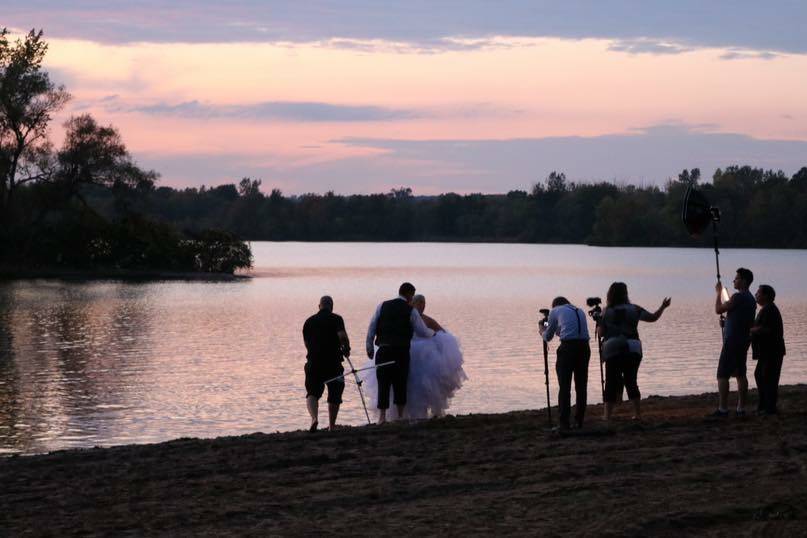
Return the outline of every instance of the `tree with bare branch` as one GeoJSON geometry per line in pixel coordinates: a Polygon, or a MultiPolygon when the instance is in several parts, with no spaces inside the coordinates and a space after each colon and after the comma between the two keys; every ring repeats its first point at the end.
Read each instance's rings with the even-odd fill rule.
{"type": "Polygon", "coordinates": [[[5,28],[0,31],[0,208],[4,215],[8,215],[15,191],[21,184],[51,179],[55,169],[55,161],[51,144],[48,138],[48,126],[54,114],[61,110],[71,97],[63,86],[54,84],[42,64],[49,45],[43,39],[43,32],[32,30],[24,37],[13,42],[9,39],[9,32],[5,28]]]}

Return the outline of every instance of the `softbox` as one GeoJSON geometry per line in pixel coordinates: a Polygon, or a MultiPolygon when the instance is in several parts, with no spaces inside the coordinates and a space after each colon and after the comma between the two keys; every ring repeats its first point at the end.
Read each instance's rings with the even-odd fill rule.
{"type": "Polygon", "coordinates": [[[684,197],[682,211],[682,220],[690,236],[698,238],[713,219],[713,214],[712,209],[708,201],[704,195],[690,184],[688,187],[684,197]]]}

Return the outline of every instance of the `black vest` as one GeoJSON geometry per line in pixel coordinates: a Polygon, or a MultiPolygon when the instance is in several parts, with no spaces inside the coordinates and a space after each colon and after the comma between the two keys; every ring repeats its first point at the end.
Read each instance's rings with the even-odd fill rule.
{"type": "Polygon", "coordinates": [[[376,329],[376,345],[381,346],[388,346],[400,348],[409,348],[413,334],[413,330],[411,322],[411,315],[412,307],[401,299],[392,299],[382,303],[376,329]]]}

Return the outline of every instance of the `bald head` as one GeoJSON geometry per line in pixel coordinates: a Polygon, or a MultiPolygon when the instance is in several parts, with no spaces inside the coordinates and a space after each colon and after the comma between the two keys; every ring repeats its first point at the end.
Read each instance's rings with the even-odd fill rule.
{"type": "Polygon", "coordinates": [[[330,296],[324,295],[326,296],[322,296],[319,302],[319,310],[325,310],[329,312],[333,312],[333,300],[330,296]]]}

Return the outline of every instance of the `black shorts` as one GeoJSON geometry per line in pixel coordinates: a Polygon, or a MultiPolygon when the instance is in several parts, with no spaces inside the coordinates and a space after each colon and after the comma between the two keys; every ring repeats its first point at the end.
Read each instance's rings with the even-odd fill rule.
{"type": "MultiPolygon", "coordinates": [[[[305,373],[305,386],[308,397],[313,396],[318,399],[322,397],[325,389],[325,381],[337,376],[342,375],[343,371],[341,365],[337,368],[324,368],[314,365],[310,362],[306,362],[304,369],[305,373]]],[[[328,388],[328,392],[327,403],[342,404],[342,396],[345,387],[344,378],[340,378],[327,384],[328,388]]]]}
{"type": "Polygon", "coordinates": [[[716,377],[720,379],[727,379],[731,377],[746,377],[747,365],[747,359],[748,345],[738,345],[724,344],[720,355],[716,377]]]}

